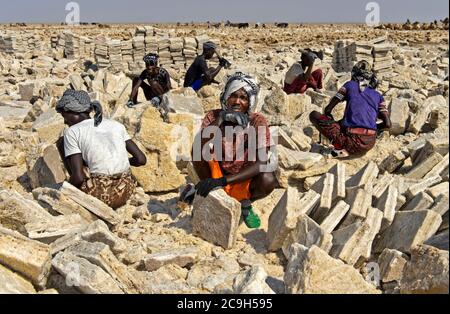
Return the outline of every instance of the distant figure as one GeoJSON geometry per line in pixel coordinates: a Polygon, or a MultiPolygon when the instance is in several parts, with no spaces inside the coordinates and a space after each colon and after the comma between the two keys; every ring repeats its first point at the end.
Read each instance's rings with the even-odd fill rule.
{"type": "Polygon", "coordinates": [[[197,56],[194,61],[188,69],[186,73],[184,83],[184,87],[192,87],[196,91],[205,85],[209,85],[214,82],[214,79],[223,67],[226,67],[229,63],[226,59],[219,57],[219,64],[217,68],[208,68],[206,60],[210,60],[216,52],[217,47],[216,44],[210,41],[208,41],[203,44],[203,51],[202,55],[197,56]]]}
{"type": "Polygon", "coordinates": [[[323,52],[315,52],[309,49],[299,50],[302,52],[301,57],[301,61],[294,64],[288,71],[285,78],[284,91],[288,94],[297,93],[304,94],[309,87],[316,91],[323,88],[323,74],[321,69],[319,69],[312,71],[314,64],[315,59],[323,59],[323,52]]]}
{"type": "Polygon", "coordinates": [[[146,55],[143,59],[146,65],[146,69],[142,72],[140,76],[133,79],[132,90],[129,101],[127,103],[127,107],[132,107],[137,104],[137,100],[139,89],[140,87],[143,91],[146,99],[151,101],[155,107],[159,106],[162,99],[162,95],[172,89],[169,72],[163,68],[158,66],[158,61],[159,55],[151,53],[146,55]],[[148,84],[144,82],[147,80],[148,84]]]}
{"type": "Polygon", "coordinates": [[[146,164],[146,156],[131,139],[122,123],[102,118],[102,108],[99,102],[91,102],[87,92],[83,91],[67,90],[56,105],[56,111],[62,115],[69,128],[64,131],[64,136],[58,140],[57,145],[60,154],[66,168],[70,175],[69,183],[86,193],[99,199],[114,209],[124,205],[134,192],[136,183],[130,172],[130,165],[138,167],[146,164]],[[95,112],[94,119],[89,116],[91,111],[95,112]],[[128,153],[132,155],[130,159],[128,153]]]}
{"type": "Polygon", "coordinates": [[[335,157],[345,157],[351,155],[357,155],[364,154],[375,146],[378,131],[391,128],[391,123],[383,96],[376,89],[378,82],[367,61],[360,61],[353,67],[352,72],[351,80],[345,83],[331,100],[325,109],[323,115],[316,111],[311,112],[310,117],[310,121],[315,125],[319,132],[330,140],[334,148],[332,155],[335,157]],[[342,101],[347,101],[343,120],[339,121],[335,121],[332,115],[332,111],[335,106],[342,101]],[[382,123],[377,125],[377,118],[382,119],[382,123]]]}
{"type": "Polygon", "coordinates": [[[275,27],[276,26],[280,28],[287,28],[288,27],[288,23],[275,23],[275,27]]]}

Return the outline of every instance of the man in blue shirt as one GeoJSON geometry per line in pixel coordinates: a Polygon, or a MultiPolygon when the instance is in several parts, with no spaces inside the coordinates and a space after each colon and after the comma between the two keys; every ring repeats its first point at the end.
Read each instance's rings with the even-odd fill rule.
{"type": "Polygon", "coordinates": [[[329,139],[334,147],[333,156],[344,157],[350,155],[358,155],[363,154],[372,149],[375,144],[378,130],[388,129],[392,126],[383,96],[376,89],[378,83],[375,75],[374,75],[368,62],[364,61],[360,61],[352,68],[352,79],[344,84],[332,99],[325,109],[323,114],[316,111],[311,112],[310,116],[310,120],[319,131],[323,135],[329,139]],[[347,101],[343,121],[335,122],[331,113],[335,106],[342,101],[347,101]],[[376,123],[379,117],[383,121],[379,124],[376,123]]]}

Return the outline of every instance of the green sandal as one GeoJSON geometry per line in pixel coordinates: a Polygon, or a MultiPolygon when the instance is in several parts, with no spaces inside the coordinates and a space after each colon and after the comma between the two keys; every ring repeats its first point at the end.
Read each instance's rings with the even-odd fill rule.
{"type": "Polygon", "coordinates": [[[247,206],[249,207],[242,207],[241,209],[244,220],[245,223],[248,228],[259,228],[261,224],[261,221],[259,217],[253,210],[252,206],[247,206]]]}

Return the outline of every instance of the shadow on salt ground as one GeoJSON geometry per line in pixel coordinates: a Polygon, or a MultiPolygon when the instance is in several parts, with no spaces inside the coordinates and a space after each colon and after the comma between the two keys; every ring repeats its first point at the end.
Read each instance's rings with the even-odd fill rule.
{"type": "Polygon", "coordinates": [[[21,175],[22,176],[17,177],[16,181],[23,187],[25,191],[30,192],[33,190],[30,183],[30,179],[27,172],[26,172],[21,175]]]}
{"type": "Polygon", "coordinates": [[[164,201],[161,201],[157,199],[152,199],[148,202],[147,207],[150,214],[166,214],[170,215],[174,220],[179,213],[179,210],[177,210],[177,197],[174,197],[164,201]]]}
{"type": "Polygon", "coordinates": [[[185,216],[184,216],[173,222],[167,225],[167,227],[172,228],[176,228],[184,230],[187,234],[192,234],[193,228],[192,229],[191,216],[189,215],[185,216]]]}
{"type": "Polygon", "coordinates": [[[262,229],[254,229],[256,230],[252,230],[249,232],[244,234],[244,232],[242,235],[245,239],[247,243],[253,247],[256,253],[260,254],[264,254],[267,253],[266,242],[266,232],[262,229]]]}

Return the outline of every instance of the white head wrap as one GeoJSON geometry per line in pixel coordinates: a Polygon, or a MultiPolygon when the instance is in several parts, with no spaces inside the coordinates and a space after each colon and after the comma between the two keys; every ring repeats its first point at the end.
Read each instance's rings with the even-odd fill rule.
{"type": "Polygon", "coordinates": [[[249,112],[253,112],[256,108],[257,103],[258,99],[258,95],[260,88],[256,80],[250,76],[241,72],[236,72],[228,78],[228,80],[225,86],[224,90],[221,94],[220,99],[223,111],[227,109],[226,103],[231,94],[237,91],[243,87],[249,98],[249,112]]]}

